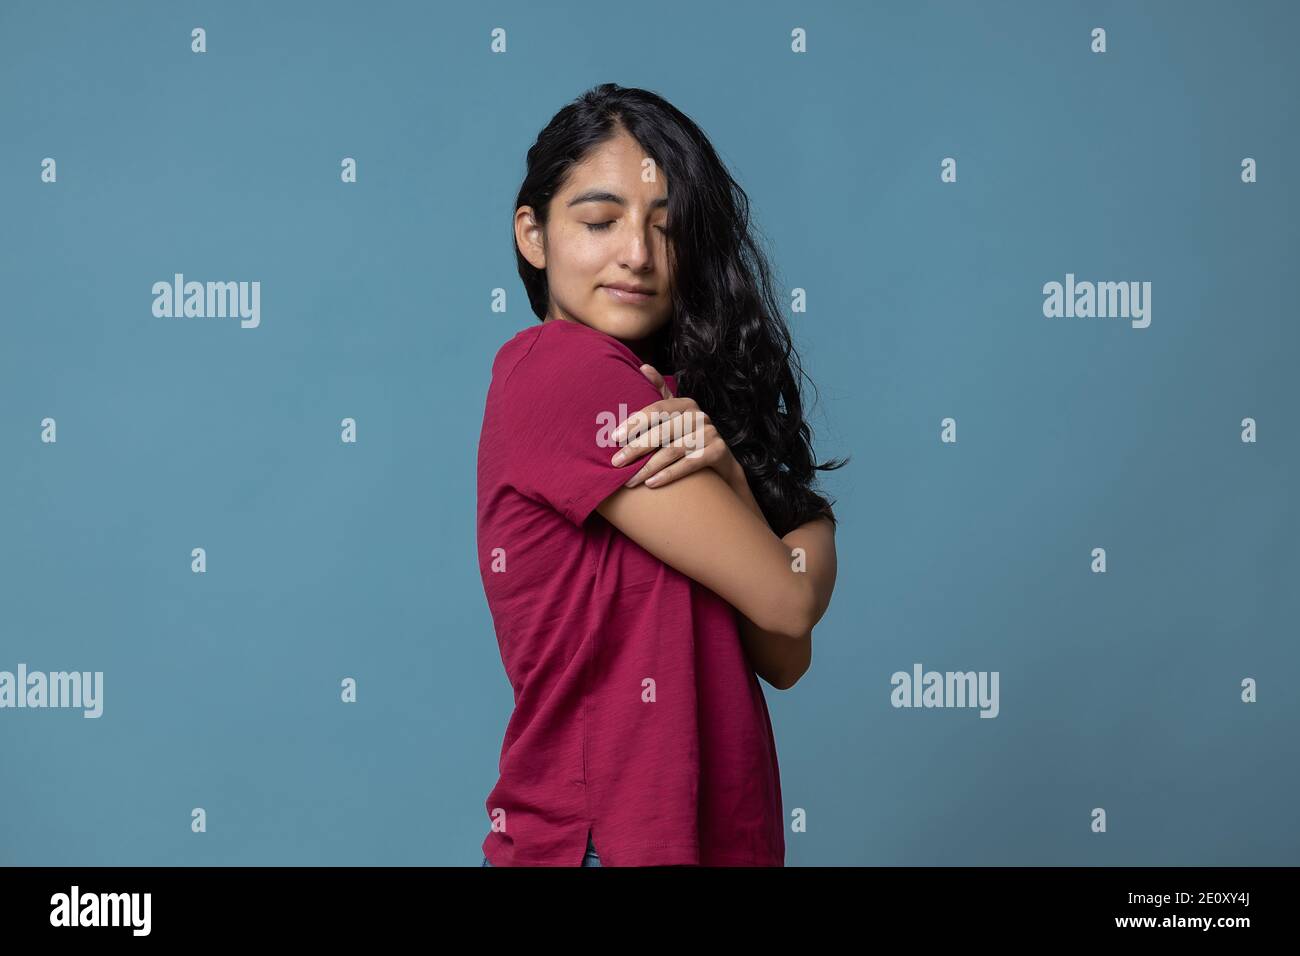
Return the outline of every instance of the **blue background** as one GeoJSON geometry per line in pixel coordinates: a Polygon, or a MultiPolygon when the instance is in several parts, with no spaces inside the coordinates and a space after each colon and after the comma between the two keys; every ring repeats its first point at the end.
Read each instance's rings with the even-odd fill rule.
{"type": "Polygon", "coordinates": [[[0,17],[0,669],[104,671],[104,716],[89,721],[77,710],[0,710],[0,864],[478,864],[511,699],[474,556],[475,450],[492,355],[533,318],[514,267],[510,222],[526,149],[557,108],[601,81],[655,89],[701,124],[752,200],[787,303],[791,288],[807,289],[808,312],[786,316],[818,392],[809,394],[818,457],[854,456],[823,482],[840,518],[838,593],[816,633],[813,669],[789,692],[765,688],[777,737],[786,813],[807,811],[807,833],[787,833],[787,864],[1297,865],[1297,727],[1297,233],[1297,7],[1283,3],[948,3],[552,4],[4,2],[0,17]],[[890,707],[891,673],[927,669],[1000,671],[1000,715],[890,707]],[[153,317],[151,285],[177,272],[197,281],[260,280],[262,323],[153,317]],[[1044,318],[1042,286],[1070,271],[1080,280],[1151,280],[1153,321],[1044,318]],[[358,444],[339,442],[341,418],[358,420],[358,444]],[[357,704],[338,700],[345,675],[359,680],[357,704]],[[39,441],[43,417],[58,419],[58,444],[39,441]],[[342,157],[358,159],[358,183],[340,182],[342,157]],[[1259,703],[1240,702],[1243,677],[1259,681],[1259,703]],[[1107,549],[1108,573],[1090,573],[1092,547],[1107,549]],[[492,28],[507,29],[508,53],[489,52],[492,28]],[[1259,183],[1240,182],[1244,156],[1258,160],[1259,183]],[[190,572],[191,548],[207,549],[207,574],[190,572]],[[940,161],[957,158],[958,182],[940,183],[940,161]],[[808,53],[790,52],[792,28],[808,30],[808,53]],[[1106,808],[1108,833],[1090,832],[1092,807],[1106,808]],[[1094,26],[1107,29],[1108,53],[1089,51],[1094,26]],[[40,182],[42,158],[57,159],[58,183],[40,182]],[[958,419],[958,443],[938,440],[946,416],[958,419]],[[1258,421],[1258,444],[1239,441],[1245,416],[1258,421]],[[207,29],[207,53],[190,52],[192,27],[207,29]],[[191,808],[206,808],[208,832],[191,833],[191,808]],[[495,287],[508,291],[508,313],[489,311],[495,287]]]}

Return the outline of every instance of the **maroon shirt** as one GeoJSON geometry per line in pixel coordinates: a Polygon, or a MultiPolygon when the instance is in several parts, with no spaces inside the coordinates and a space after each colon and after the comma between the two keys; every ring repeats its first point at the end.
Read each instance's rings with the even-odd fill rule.
{"type": "Polygon", "coordinates": [[[478,450],[477,527],[480,569],[514,703],[499,759],[499,778],[485,804],[493,828],[481,846],[491,865],[579,866],[590,832],[603,866],[784,866],[784,828],[775,742],[762,689],[743,652],[734,609],[715,593],[663,563],[603,519],[594,508],[643,467],[649,455],[615,468],[609,433],[630,415],[663,397],[639,370],[641,362],[625,344],[599,330],[568,320],[553,320],[522,330],[500,348],[494,361],[478,450]]]}

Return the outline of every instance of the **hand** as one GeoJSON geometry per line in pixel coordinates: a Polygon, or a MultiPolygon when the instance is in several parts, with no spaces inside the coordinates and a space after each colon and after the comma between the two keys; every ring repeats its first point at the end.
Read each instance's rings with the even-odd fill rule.
{"type": "Polygon", "coordinates": [[[651,404],[626,419],[612,434],[613,441],[622,446],[611,463],[617,465],[636,459],[654,448],[659,449],[624,486],[632,487],[643,481],[649,487],[660,487],[678,478],[704,468],[712,468],[732,485],[740,474],[743,481],[743,470],[709,418],[691,398],[676,398],[653,365],[641,365],[641,371],[661,392],[663,400],[651,404]]]}

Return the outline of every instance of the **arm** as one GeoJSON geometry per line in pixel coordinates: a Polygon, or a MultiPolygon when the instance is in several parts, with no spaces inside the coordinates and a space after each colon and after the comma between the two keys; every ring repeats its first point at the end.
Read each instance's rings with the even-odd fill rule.
{"type": "MultiPolygon", "coordinates": [[[[735,601],[738,632],[750,665],[769,684],[778,689],[788,689],[807,671],[811,662],[812,624],[794,635],[760,627],[735,601]]],[[[652,472],[658,479],[680,477],[709,467],[722,478],[746,510],[767,528],[767,520],[750,489],[745,471],[705,416],[703,425],[695,437],[704,454],[695,453],[693,463],[661,452],[652,457],[637,480],[652,472]]],[[[821,617],[829,601],[835,575],[833,525],[826,521],[830,536],[811,531],[812,523],[804,526],[795,540],[782,539],[788,553],[795,547],[803,548],[802,563],[790,560],[790,573],[802,576],[810,563],[815,563],[820,573],[811,580],[813,623],[821,617]]],[[[656,369],[644,363],[640,370],[660,392],[664,400],[644,408],[628,422],[655,412],[698,415],[699,408],[692,398],[676,399],[656,369]]],[[[635,458],[649,449],[677,443],[678,429],[651,426],[657,419],[650,416],[645,423],[628,424],[626,428],[642,433],[623,450],[635,458]]]]}
{"type": "MultiPolygon", "coordinates": [[[[778,634],[760,628],[740,613],[738,619],[740,635],[748,657],[757,673],[775,689],[786,690],[793,686],[810,667],[812,652],[812,627],[797,637],[791,649],[789,640],[778,634]]],[[[802,525],[781,539],[791,549],[801,546],[805,553],[805,566],[810,569],[815,566],[819,571],[810,578],[814,591],[815,624],[824,614],[833,590],[837,569],[833,524],[823,518],[802,525]]],[[[743,468],[732,459],[733,467],[729,467],[728,484],[751,512],[763,519],[762,512],[748,485],[743,468]]]]}
{"type": "Polygon", "coordinates": [[[804,557],[801,565],[811,584],[813,594],[812,627],[820,621],[829,605],[837,574],[837,561],[834,539],[835,527],[829,518],[820,517],[802,524],[780,539],[791,549],[802,549],[804,557]]]}
{"type": "Polygon", "coordinates": [[[776,635],[786,643],[785,653],[775,653],[778,663],[791,657],[796,638],[807,633],[815,622],[816,597],[808,575],[793,572],[790,547],[775,535],[760,516],[751,511],[717,472],[703,468],[656,488],[640,485],[619,488],[597,505],[597,511],[629,538],[674,569],[709,588],[761,629],[776,635]]]}

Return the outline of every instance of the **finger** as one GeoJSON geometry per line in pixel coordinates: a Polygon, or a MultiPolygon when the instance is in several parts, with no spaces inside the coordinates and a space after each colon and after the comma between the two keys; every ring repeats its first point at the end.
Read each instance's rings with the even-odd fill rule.
{"type": "Polygon", "coordinates": [[[721,454],[725,445],[715,427],[711,423],[685,434],[673,444],[681,443],[686,450],[684,456],[688,460],[695,460],[704,455],[712,453],[707,462],[710,466],[721,454]]]}
{"type": "Polygon", "coordinates": [[[640,444],[634,441],[624,445],[611,457],[611,466],[622,466],[644,455],[652,447],[647,444],[640,444]]]}
{"type": "Polygon", "coordinates": [[[610,440],[617,445],[624,444],[629,434],[638,434],[648,423],[657,403],[644,408],[630,415],[610,433],[610,440]]]}
{"type": "Polygon", "coordinates": [[[695,418],[687,413],[679,412],[658,412],[651,415],[652,426],[625,443],[624,448],[656,448],[668,446],[692,428],[692,422],[695,418]]]}
{"type": "Polygon", "coordinates": [[[665,468],[680,458],[682,449],[671,446],[657,450],[631,480],[625,483],[625,487],[633,487],[640,483],[655,479],[655,487],[660,483],[659,478],[665,468]]]}
{"type": "MultiPolygon", "coordinates": [[[[692,461],[679,456],[671,465],[662,468],[646,479],[645,483],[648,488],[660,488],[671,482],[694,472],[709,466],[701,460],[692,461]]],[[[681,449],[681,446],[671,446],[662,451],[666,452],[681,449]]]]}
{"type": "Polygon", "coordinates": [[[659,391],[664,399],[670,399],[674,397],[668,387],[665,380],[659,372],[651,365],[647,363],[642,365],[640,369],[659,391]]]}
{"type": "Polygon", "coordinates": [[[653,426],[627,444],[648,445],[652,447],[663,447],[673,444],[683,437],[694,435],[698,445],[702,443],[706,429],[712,427],[710,419],[693,407],[680,411],[673,411],[652,416],[653,426]]]}
{"type": "Polygon", "coordinates": [[[704,437],[685,435],[656,452],[626,485],[630,488],[643,481],[648,487],[659,487],[699,470],[711,468],[723,453],[725,446],[715,429],[702,429],[704,437]]]}
{"type": "Polygon", "coordinates": [[[610,433],[610,440],[615,444],[622,444],[631,436],[635,436],[647,427],[656,424],[670,413],[698,409],[693,400],[673,398],[653,403],[628,416],[623,422],[610,433]]]}

